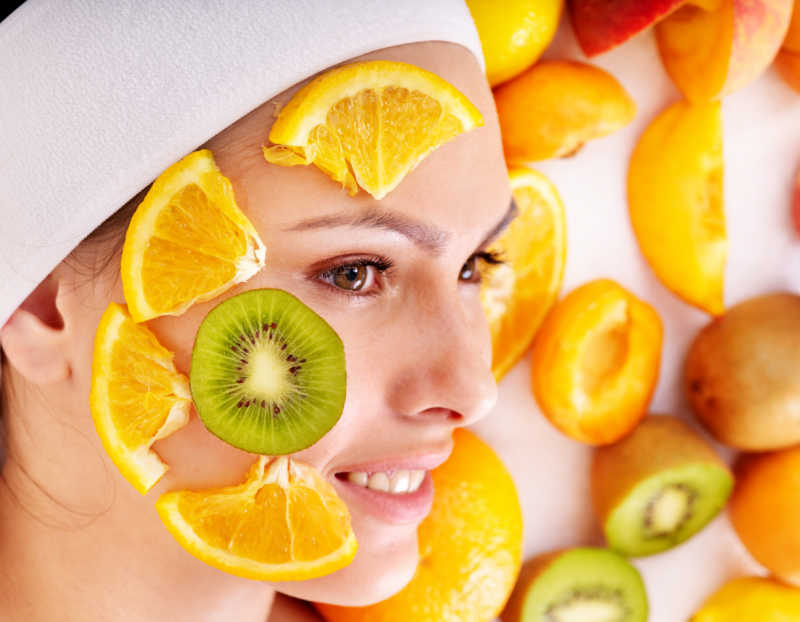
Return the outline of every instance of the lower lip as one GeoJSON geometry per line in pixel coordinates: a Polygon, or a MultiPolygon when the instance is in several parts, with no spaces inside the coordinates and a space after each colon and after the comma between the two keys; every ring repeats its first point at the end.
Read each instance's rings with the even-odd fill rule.
{"type": "Polygon", "coordinates": [[[419,523],[429,514],[433,501],[433,484],[429,472],[427,472],[419,488],[414,493],[393,494],[377,491],[354,484],[345,479],[335,477],[335,485],[352,509],[359,509],[379,519],[394,524],[402,524],[419,523]]]}

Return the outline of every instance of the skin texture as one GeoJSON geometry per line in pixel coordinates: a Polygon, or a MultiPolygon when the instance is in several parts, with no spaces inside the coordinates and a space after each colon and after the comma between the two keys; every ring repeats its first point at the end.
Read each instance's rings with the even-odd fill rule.
{"type": "MultiPolygon", "coordinates": [[[[277,107],[286,102],[299,85],[257,109],[206,143],[223,173],[231,179],[239,204],[267,245],[267,267],[248,282],[177,317],[161,318],[148,323],[163,345],[175,353],[178,370],[188,372],[194,336],[205,314],[223,299],[246,289],[277,286],[296,295],[329,322],[345,343],[348,383],[344,414],[330,433],[295,457],[313,466],[334,485],[349,507],[360,549],[352,565],[330,576],[305,582],[273,585],[278,591],[302,598],[351,605],[369,604],[396,592],[411,578],[417,564],[416,522],[392,524],[363,503],[334,474],[373,462],[435,454],[442,461],[451,449],[453,428],[478,421],[496,401],[496,387],[490,369],[490,339],[479,301],[479,283],[462,279],[462,267],[508,213],[510,193],[491,93],[478,63],[467,50],[455,44],[428,42],[373,52],[360,59],[403,60],[437,73],[460,90],[482,111],[485,125],[437,149],[379,204],[363,192],[353,198],[314,167],[287,168],[266,164],[261,152],[277,107]],[[436,254],[389,230],[347,225],[295,230],[300,222],[345,213],[349,215],[380,209],[441,229],[441,247],[436,254]],[[347,260],[383,255],[395,264],[384,275],[372,270],[374,296],[354,296],[336,288],[321,274],[347,260]]],[[[13,316],[0,334],[6,358],[4,382],[8,453],[0,489],[0,561],[15,572],[0,572],[0,619],[25,620],[80,619],[90,610],[99,619],[131,620],[168,618],[193,621],[227,619],[264,622],[274,595],[270,586],[223,573],[191,557],[167,534],[152,505],[164,491],[224,486],[239,482],[255,457],[217,440],[194,415],[187,427],[153,447],[172,468],[144,499],[122,478],[102,449],[88,410],[93,335],[108,301],[124,301],[118,275],[120,257],[113,257],[106,271],[97,278],[61,264],[13,316]]]]}

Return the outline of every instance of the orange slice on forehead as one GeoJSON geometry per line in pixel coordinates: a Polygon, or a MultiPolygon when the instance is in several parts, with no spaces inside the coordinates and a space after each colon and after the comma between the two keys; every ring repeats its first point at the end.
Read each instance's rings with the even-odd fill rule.
{"type": "Polygon", "coordinates": [[[361,187],[377,199],[384,197],[430,152],[460,134],[483,124],[482,115],[461,92],[437,75],[410,64],[390,61],[371,61],[346,65],[324,73],[300,89],[283,109],[270,132],[269,139],[274,144],[263,149],[268,162],[284,166],[314,164],[348,189],[352,196],[361,187]]]}
{"type": "Polygon", "coordinates": [[[102,316],[95,339],[90,406],[96,429],[109,456],[129,482],[143,495],[161,478],[168,468],[151,448],[153,443],[180,428],[188,422],[191,399],[188,379],[175,369],[172,353],[159,344],[155,336],[145,327],[134,322],[124,307],[112,302],[102,316]]]}
{"type": "Polygon", "coordinates": [[[122,279],[125,296],[132,318],[140,322],[162,315],[180,315],[193,304],[213,298],[236,284],[247,280],[262,268],[265,262],[265,249],[255,229],[236,204],[231,183],[218,169],[209,150],[201,150],[192,153],[170,167],[158,177],[133,216],[126,237],[122,255],[122,279]]]}
{"type": "Polygon", "coordinates": [[[519,212],[506,231],[489,249],[501,255],[506,262],[492,267],[482,279],[481,300],[489,325],[492,338],[492,371],[498,381],[514,366],[528,348],[545,315],[554,302],[559,292],[565,264],[566,248],[566,229],[564,207],[557,190],[545,176],[534,170],[520,167],[509,170],[512,193],[519,212]]]}
{"type": "Polygon", "coordinates": [[[355,555],[357,547],[347,507],[330,484],[311,467],[284,456],[274,459],[260,456],[242,484],[208,491],[176,491],[162,495],[155,505],[167,528],[184,548],[194,556],[219,569],[246,578],[275,581],[303,580],[329,574],[350,563],[355,555]]]}

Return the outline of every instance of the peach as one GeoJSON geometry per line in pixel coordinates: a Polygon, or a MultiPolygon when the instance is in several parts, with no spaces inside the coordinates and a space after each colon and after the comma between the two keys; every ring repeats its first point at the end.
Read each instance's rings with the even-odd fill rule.
{"type": "Polygon", "coordinates": [[[792,0],[713,0],[702,7],[688,3],[657,24],[655,28],[660,55],[667,71],[675,84],[689,101],[709,101],[733,92],[754,80],[774,59],[788,29],[792,7],[792,0]]]}
{"type": "Polygon", "coordinates": [[[789,620],[800,620],[800,589],[787,586],[769,578],[751,576],[732,579],[728,581],[713,594],[692,617],[689,622],[739,622],[743,620],[765,622],[785,622],[789,620]]]}
{"type": "Polygon", "coordinates": [[[692,104],[682,101],[672,105],[653,120],[641,136],[632,154],[628,171],[627,188],[630,217],[641,251],[655,273],[665,286],[689,303],[716,316],[724,311],[723,298],[724,271],[727,254],[727,240],[723,207],[723,185],[722,124],[719,102],[692,104]]]}
{"type": "Polygon", "coordinates": [[[748,455],[736,468],[736,484],[729,503],[729,514],[733,525],[741,541],[757,561],[767,568],[778,578],[787,583],[800,586],[800,497],[800,445],[776,452],[748,455]]]}
{"type": "Polygon", "coordinates": [[[685,0],[608,0],[600,2],[596,0],[570,0],[568,6],[571,19],[576,37],[585,54],[590,57],[606,51],[622,43],[634,35],[645,29],[682,5],[685,0]]]}
{"type": "Polygon", "coordinates": [[[558,60],[540,62],[494,91],[506,159],[512,165],[574,154],[587,141],[610,134],[628,124],[635,115],[635,103],[618,81],[606,71],[585,63],[558,60]]]}
{"type": "Polygon", "coordinates": [[[567,436],[587,444],[598,445],[613,443],[629,433],[646,413],[658,375],[663,330],[660,318],[654,309],[611,280],[599,279],[588,283],[574,290],[555,306],[546,317],[534,340],[531,368],[531,379],[533,392],[544,414],[552,424],[567,436]]]}
{"type": "Polygon", "coordinates": [[[778,54],[775,60],[775,64],[782,78],[791,87],[800,94],[800,53],[792,52],[786,49],[782,49],[778,54]]]}

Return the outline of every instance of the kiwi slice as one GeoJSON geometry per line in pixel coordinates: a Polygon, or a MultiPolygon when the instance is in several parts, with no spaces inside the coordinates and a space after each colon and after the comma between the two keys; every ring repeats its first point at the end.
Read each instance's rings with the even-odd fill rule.
{"type": "Polygon", "coordinates": [[[632,433],[615,444],[598,448],[593,459],[591,482],[594,505],[602,524],[608,546],[626,556],[642,556],[658,553],[673,547],[700,531],[724,506],[732,490],[733,477],[727,466],[701,436],[676,417],[651,415],[643,420],[632,433]]]}
{"type": "Polygon", "coordinates": [[[505,622],[646,622],[648,614],[648,604],[645,588],[640,574],[624,557],[610,550],[590,547],[580,547],[543,554],[527,562],[522,569],[513,593],[500,618],[505,622]]]}
{"type": "Polygon", "coordinates": [[[271,455],[289,454],[312,445],[331,429],[343,412],[346,390],[346,369],[343,343],[336,333],[322,318],[291,294],[278,289],[257,289],[248,291],[225,300],[208,314],[199,328],[193,350],[190,377],[192,395],[198,415],[212,433],[234,446],[250,452],[271,455]]]}

